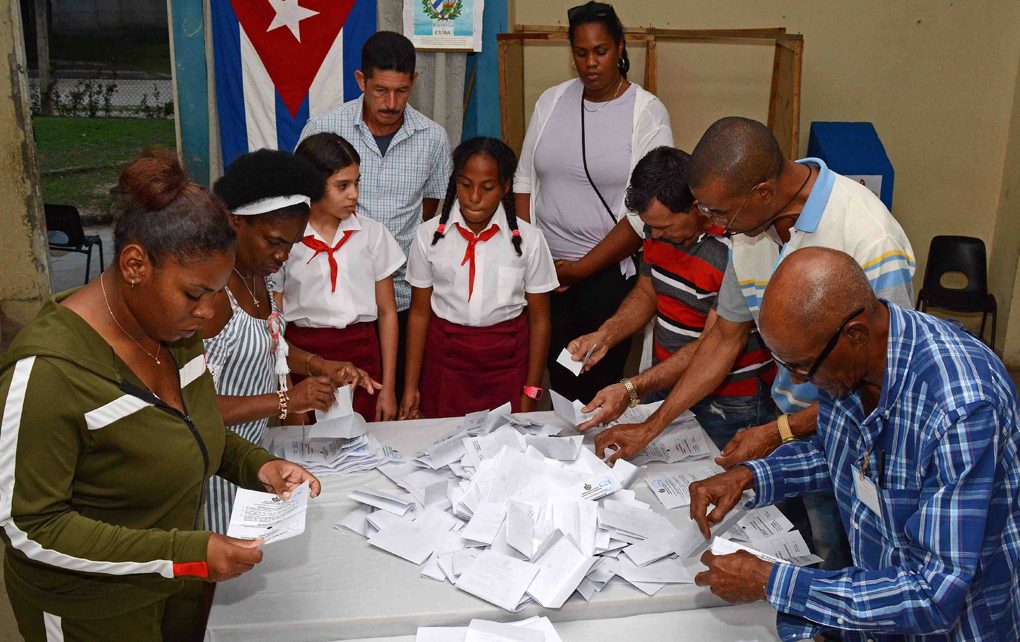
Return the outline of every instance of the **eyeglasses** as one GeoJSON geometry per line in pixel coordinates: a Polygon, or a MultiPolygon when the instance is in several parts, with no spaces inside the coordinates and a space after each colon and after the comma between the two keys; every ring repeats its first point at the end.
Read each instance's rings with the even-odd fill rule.
{"type": "Polygon", "coordinates": [[[850,321],[864,312],[866,308],[862,306],[850,314],[841,322],[809,369],[805,370],[791,365],[778,358],[773,355],[773,359],[790,373],[809,380],[814,376],[824,361],[835,348],[840,338],[845,327],[850,321]]]}
{"type": "MultiPolygon", "coordinates": [[[[696,203],[699,213],[713,222],[719,222],[726,211],[716,210],[709,208],[699,201],[696,203]]],[[[754,191],[754,187],[745,197],[730,219],[723,227],[726,232],[729,232],[730,226],[733,224],[754,191]]]]}
{"type": "Polygon", "coordinates": [[[567,12],[568,22],[572,22],[582,17],[587,17],[602,18],[615,15],[614,7],[610,4],[591,1],[587,3],[570,8],[567,12]]]}

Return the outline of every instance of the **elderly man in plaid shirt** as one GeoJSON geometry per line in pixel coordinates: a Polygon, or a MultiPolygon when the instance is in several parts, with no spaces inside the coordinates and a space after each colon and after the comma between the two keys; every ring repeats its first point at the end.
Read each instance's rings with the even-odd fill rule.
{"type": "Polygon", "coordinates": [[[783,641],[809,638],[824,629],[841,629],[844,640],[889,640],[1020,641],[1020,413],[1016,389],[999,359],[975,337],[930,316],[876,298],[861,268],[850,256],[831,249],[809,248],[794,252],[780,264],[766,290],[761,313],[761,333],[776,359],[800,381],[809,380],[821,389],[817,435],[810,440],[786,443],[766,458],[750,462],[691,486],[691,514],[706,534],[735,505],[744,489],[754,489],[758,506],[824,488],[833,488],[852,549],[854,567],[831,571],[765,562],[745,552],[722,556],[707,553],[701,558],[708,568],[695,581],[728,601],[768,600],[779,612],[777,627],[783,641]]]}

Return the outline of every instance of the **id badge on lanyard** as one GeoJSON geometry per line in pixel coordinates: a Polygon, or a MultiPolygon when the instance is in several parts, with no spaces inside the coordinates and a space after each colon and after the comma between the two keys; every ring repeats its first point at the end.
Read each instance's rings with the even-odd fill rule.
{"type": "Polygon", "coordinates": [[[882,511],[878,486],[870,478],[868,474],[870,467],[870,451],[867,451],[859,465],[852,466],[852,470],[855,493],[858,499],[863,503],[880,518],[882,517],[882,511]]]}

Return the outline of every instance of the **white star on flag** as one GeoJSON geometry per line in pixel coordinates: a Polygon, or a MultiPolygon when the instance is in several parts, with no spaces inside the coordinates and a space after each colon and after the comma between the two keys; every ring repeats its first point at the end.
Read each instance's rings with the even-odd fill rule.
{"type": "Polygon", "coordinates": [[[298,0],[268,0],[276,13],[266,32],[285,26],[289,29],[299,43],[300,41],[300,22],[303,20],[318,14],[319,12],[301,7],[298,0]]]}

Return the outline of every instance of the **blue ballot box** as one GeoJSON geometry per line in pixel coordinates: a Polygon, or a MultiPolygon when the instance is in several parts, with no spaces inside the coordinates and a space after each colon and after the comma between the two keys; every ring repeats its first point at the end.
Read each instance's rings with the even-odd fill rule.
{"type": "Polygon", "coordinates": [[[807,156],[821,158],[831,170],[862,183],[878,196],[891,211],[894,179],[894,170],[876,131],[871,122],[812,122],[810,130],[807,156]]]}

